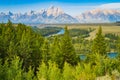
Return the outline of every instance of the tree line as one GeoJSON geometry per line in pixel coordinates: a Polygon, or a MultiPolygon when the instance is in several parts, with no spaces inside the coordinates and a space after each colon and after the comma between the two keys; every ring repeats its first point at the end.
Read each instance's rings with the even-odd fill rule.
{"type": "MultiPolygon", "coordinates": [[[[64,27],[65,33],[61,36],[56,36],[51,40],[42,36],[34,31],[31,27],[20,23],[16,25],[14,24],[9,20],[7,24],[1,23],[0,26],[0,70],[1,68],[0,74],[0,78],[3,80],[19,80],[17,79],[24,80],[94,80],[97,76],[102,76],[108,73],[109,75],[114,77],[114,74],[111,72],[115,70],[115,68],[118,72],[120,71],[119,60],[119,55],[118,57],[114,59],[110,59],[106,57],[107,53],[107,42],[103,34],[102,33],[102,28],[100,27],[96,35],[96,38],[90,43],[92,43],[91,50],[90,54],[86,54],[89,56],[88,57],[85,61],[80,60],[75,50],[75,48],[72,42],[72,39],[69,34],[70,34],[66,26],[65,29],[64,27]]],[[[120,52],[120,39],[119,39],[115,42],[117,42],[116,47],[117,45],[117,51],[120,52]]]]}

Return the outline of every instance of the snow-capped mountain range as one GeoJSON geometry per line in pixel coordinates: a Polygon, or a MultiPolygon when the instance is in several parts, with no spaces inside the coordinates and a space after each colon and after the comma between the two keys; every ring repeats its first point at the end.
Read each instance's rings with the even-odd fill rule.
{"type": "Polygon", "coordinates": [[[94,23],[92,22],[98,23],[111,22],[113,22],[120,21],[120,10],[118,9],[96,9],[88,11],[87,11],[83,13],[76,17],[79,21],[80,22],[84,23],[82,22],[90,23],[94,23]]]}
{"type": "Polygon", "coordinates": [[[2,12],[0,14],[0,22],[7,22],[8,20],[8,19],[15,23],[96,23],[111,22],[120,21],[120,9],[100,9],[98,8],[93,10],[87,11],[77,16],[74,16],[74,17],[70,15],[65,13],[61,8],[52,6],[47,9],[45,9],[38,11],[33,11],[27,12],[23,14],[24,13],[14,13],[10,12],[6,13],[2,12]]]}

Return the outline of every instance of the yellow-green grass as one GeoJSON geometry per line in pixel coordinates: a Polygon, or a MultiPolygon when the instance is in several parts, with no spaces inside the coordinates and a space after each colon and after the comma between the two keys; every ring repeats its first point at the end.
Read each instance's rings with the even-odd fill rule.
{"type": "MultiPolygon", "coordinates": [[[[56,27],[54,26],[59,27],[63,27],[63,29],[66,25],[68,28],[69,29],[87,29],[92,28],[90,29],[95,29],[94,33],[95,32],[98,30],[99,26],[101,26],[103,31],[103,34],[110,33],[120,34],[120,26],[118,26],[115,24],[61,24],[63,25],[59,24],[56,24],[52,25],[51,23],[51,27],[52,26],[56,27]]],[[[48,25],[50,26],[49,23],[48,25]]]]}
{"type": "Polygon", "coordinates": [[[49,24],[51,25],[47,24],[47,25],[55,27],[63,27],[63,29],[66,25],[68,28],[69,29],[89,29],[90,28],[95,30],[90,33],[90,37],[86,38],[87,39],[93,39],[95,37],[96,33],[98,30],[99,26],[103,27],[102,28],[103,34],[111,33],[115,34],[120,35],[120,26],[119,26],[116,24],[110,23],[112,24],[61,24],[63,25],[59,24],[49,24]]]}
{"type": "MultiPolygon", "coordinates": [[[[81,26],[71,26],[67,27],[70,29],[74,28],[81,29],[87,29],[91,28],[96,30],[92,31],[89,35],[91,35],[87,38],[85,39],[90,39],[88,40],[93,39],[94,39],[97,31],[98,31],[99,25],[98,26],[96,25],[91,26],[89,25],[84,25],[86,26],[82,25],[83,26],[79,25],[81,26]]],[[[105,25],[101,26],[102,28],[103,34],[112,33],[119,35],[120,35],[120,26],[112,26],[108,25],[110,26],[103,26],[105,25]]]]}
{"type": "MultiPolygon", "coordinates": [[[[110,33],[120,34],[120,26],[114,26],[116,25],[112,26],[114,25],[109,26],[111,25],[107,26],[103,25],[101,26],[102,28],[103,34],[110,33]]],[[[94,29],[96,30],[92,32],[97,32],[97,31],[99,27],[99,25],[91,25],[93,26],[89,25],[76,25],[78,26],[73,25],[70,25],[69,24],[68,29],[74,29],[72,28],[79,29],[87,29],[92,28],[90,29],[94,29]]]]}

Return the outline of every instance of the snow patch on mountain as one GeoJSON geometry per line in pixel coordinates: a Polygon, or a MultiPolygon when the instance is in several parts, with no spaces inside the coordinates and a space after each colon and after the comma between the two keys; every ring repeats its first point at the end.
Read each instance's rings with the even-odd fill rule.
{"type": "Polygon", "coordinates": [[[120,10],[112,9],[102,9],[98,8],[100,9],[96,9],[88,11],[87,11],[81,14],[76,17],[79,21],[80,22],[93,23],[100,23],[109,22],[113,22],[120,21],[120,10]]]}
{"type": "Polygon", "coordinates": [[[5,13],[7,14],[3,13],[0,13],[0,22],[7,22],[8,18],[9,19],[14,22],[19,23],[19,22],[24,23],[77,23],[78,22],[77,19],[65,13],[64,12],[61,8],[52,6],[47,9],[43,9],[39,11],[32,11],[32,10],[23,14],[22,13],[18,13],[14,14],[11,12],[5,13]]]}
{"type": "Polygon", "coordinates": [[[120,8],[118,4],[115,4],[118,6],[113,8],[115,9],[112,8],[112,9],[109,8],[108,10],[107,6],[116,5],[114,4],[105,4],[100,6],[95,9],[88,11],[85,12],[75,17],[71,16],[72,15],[67,14],[59,7],[51,6],[47,9],[43,9],[38,11],[34,11],[32,10],[28,12],[24,13],[16,13],[10,12],[10,11],[6,13],[2,12],[0,14],[0,22],[7,22],[9,18],[12,22],[19,23],[48,23],[46,24],[51,23],[51,24],[55,23],[53,24],[58,23],[58,24],[60,23],[64,24],[65,23],[97,23],[112,22],[120,21],[120,11],[119,7],[120,8]],[[105,7],[107,8],[104,8],[105,7]]]}
{"type": "Polygon", "coordinates": [[[51,15],[56,17],[62,14],[64,14],[63,10],[61,8],[57,8],[57,7],[52,6],[48,8],[46,12],[47,14],[47,16],[51,16],[51,15]]]}

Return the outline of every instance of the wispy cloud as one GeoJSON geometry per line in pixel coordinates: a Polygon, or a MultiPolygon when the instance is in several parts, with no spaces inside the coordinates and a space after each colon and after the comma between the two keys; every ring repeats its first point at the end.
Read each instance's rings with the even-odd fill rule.
{"type": "Polygon", "coordinates": [[[98,7],[98,8],[109,9],[118,9],[119,8],[120,10],[120,3],[107,3],[109,4],[104,4],[98,7]]]}
{"type": "Polygon", "coordinates": [[[75,16],[80,14],[86,11],[96,8],[96,6],[92,5],[94,6],[89,5],[83,6],[84,5],[80,6],[67,6],[63,7],[64,11],[69,14],[75,16]]]}

